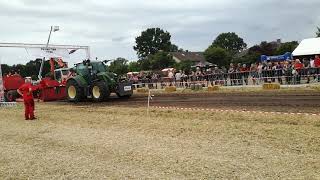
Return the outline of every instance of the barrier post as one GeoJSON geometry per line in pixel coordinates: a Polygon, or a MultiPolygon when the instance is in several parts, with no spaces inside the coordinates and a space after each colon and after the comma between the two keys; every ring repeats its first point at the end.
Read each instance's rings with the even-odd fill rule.
{"type": "Polygon", "coordinates": [[[4,90],[3,79],[2,74],[1,61],[0,62],[0,103],[1,103],[5,102],[4,95],[4,90]]]}
{"type": "Polygon", "coordinates": [[[150,101],[150,99],[152,99],[150,88],[148,94],[147,108],[147,116],[149,117],[150,101]]]}

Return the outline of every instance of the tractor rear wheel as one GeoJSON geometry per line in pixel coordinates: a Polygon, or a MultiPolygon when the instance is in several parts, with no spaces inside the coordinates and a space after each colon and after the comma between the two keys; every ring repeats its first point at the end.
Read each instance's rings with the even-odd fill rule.
{"type": "Polygon", "coordinates": [[[110,96],[110,92],[108,87],[106,83],[101,81],[93,83],[92,90],[91,88],[91,93],[92,97],[95,102],[101,102],[106,99],[110,96]]]}
{"type": "Polygon", "coordinates": [[[16,90],[11,90],[5,93],[5,101],[8,102],[12,102],[16,101],[16,100],[18,96],[18,94],[16,90]]]}
{"type": "Polygon", "coordinates": [[[72,102],[78,102],[82,100],[84,96],[84,94],[83,89],[79,86],[77,82],[73,80],[69,81],[68,81],[66,85],[67,95],[69,101],[72,102]]]}

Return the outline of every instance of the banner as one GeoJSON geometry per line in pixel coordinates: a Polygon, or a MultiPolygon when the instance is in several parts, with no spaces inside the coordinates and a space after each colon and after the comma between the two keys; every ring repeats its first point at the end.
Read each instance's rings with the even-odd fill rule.
{"type": "Polygon", "coordinates": [[[292,59],[292,54],[289,52],[285,53],[284,55],[272,56],[261,55],[261,61],[283,61],[287,60],[292,59]]]}
{"type": "Polygon", "coordinates": [[[30,59],[42,58],[45,57],[46,59],[55,58],[69,59],[70,58],[69,54],[69,50],[68,49],[54,48],[47,48],[43,47],[45,48],[25,48],[27,52],[27,53],[30,57],[30,59]]]}
{"type": "Polygon", "coordinates": [[[3,80],[2,73],[1,62],[0,65],[0,102],[4,102],[5,101],[4,96],[4,86],[3,83],[4,85],[3,80]]]}

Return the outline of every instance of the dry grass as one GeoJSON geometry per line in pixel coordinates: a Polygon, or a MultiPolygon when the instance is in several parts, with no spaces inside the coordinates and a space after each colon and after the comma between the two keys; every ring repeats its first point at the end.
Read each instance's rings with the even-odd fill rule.
{"type": "Polygon", "coordinates": [[[214,113],[162,110],[151,110],[151,117],[147,119],[145,109],[133,108],[87,106],[47,104],[37,104],[38,121],[31,122],[22,120],[22,107],[10,109],[0,109],[0,179],[107,179],[136,179],[140,178],[175,179],[314,179],[320,179],[320,118],[308,116],[291,116],[255,115],[247,113],[214,113]]]}

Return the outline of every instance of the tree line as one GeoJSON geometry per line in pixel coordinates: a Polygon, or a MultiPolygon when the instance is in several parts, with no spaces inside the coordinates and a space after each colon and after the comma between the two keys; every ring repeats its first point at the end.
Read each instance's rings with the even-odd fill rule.
{"type": "MultiPolygon", "coordinates": [[[[110,63],[109,70],[117,74],[122,75],[128,72],[135,72],[153,70],[160,70],[164,68],[173,67],[180,70],[189,71],[191,70],[192,62],[189,60],[178,63],[175,62],[170,52],[189,52],[181,48],[171,42],[171,35],[169,32],[159,28],[149,28],[141,32],[141,35],[135,38],[135,45],[133,48],[137,53],[139,59],[136,61],[130,61],[120,57],[110,63]]],[[[258,44],[248,48],[244,40],[234,32],[225,32],[227,33],[222,33],[217,36],[204,52],[204,56],[207,61],[220,67],[227,66],[231,63],[242,63],[249,64],[257,62],[261,55],[278,55],[293,51],[298,45],[297,41],[286,42],[279,45],[277,45],[273,42],[264,41],[258,44]]],[[[2,70],[4,74],[8,74],[10,72],[16,72],[25,77],[28,76],[36,78],[38,74],[41,62],[41,58],[36,60],[30,60],[26,65],[19,64],[11,66],[4,64],[2,66],[2,70]]],[[[44,67],[44,74],[50,74],[50,66],[48,61],[46,61],[44,67]]],[[[318,26],[316,34],[316,37],[320,37],[320,29],[318,26]]]]}
{"type": "MultiPolygon", "coordinates": [[[[170,52],[189,52],[181,48],[171,42],[171,35],[169,32],[159,28],[149,28],[142,32],[140,36],[136,37],[135,42],[136,44],[133,48],[137,53],[139,60],[130,62],[121,58],[118,59],[111,63],[110,68],[113,71],[119,74],[123,74],[129,71],[139,71],[143,70],[146,71],[150,70],[155,71],[160,70],[164,68],[173,67],[180,70],[190,71],[193,63],[190,61],[183,61],[179,63],[175,62],[170,52]]],[[[259,59],[261,55],[281,55],[287,52],[292,52],[298,45],[298,41],[294,41],[282,43],[280,45],[273,42],[264,41],[258,44],[248,48],[242,37],[241,39],[235,32],[220,33],[203,53],[206,61],[219,66],[227,66],[231,63],[243,63],[247,64],[256,63],[259,59]]],[[[320,27],[316,33],[317,37],[320,37],[320,27]]]]}
{"type": "MultiPolygon", "coordinates": [[[[12,66],[5,64],[1,64],[3,76],[4,75],[17,73],[24,77],[32,77],[32,79],[37,79],[37,78],[40,68],[42,60],[43,59],[37,59],[35,60],[31,60],[27,63],[25,65],[21,64],[12,65],[12,66]]],[[[46,75],[50,75],[50,65],[49,61],[45,61],[43,68],[43,74],[46,75]]]]}

